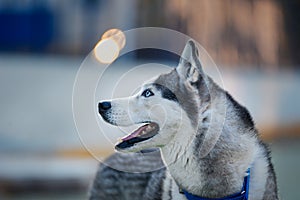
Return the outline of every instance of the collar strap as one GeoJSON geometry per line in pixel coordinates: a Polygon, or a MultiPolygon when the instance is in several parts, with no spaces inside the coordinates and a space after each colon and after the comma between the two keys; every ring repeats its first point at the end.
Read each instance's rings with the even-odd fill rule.
{"type": "Polygon", "coordinates": [[[205,198],[197,196],[194,195],[184,190],[183,191],[184,194],[188,200],[248,200],[249,189],[250,173],[250,167],[247,171],[247,176],[244,177],[244,181],[243,186],[241,192],[239,192],[237,193],[226,197],[213,199],[211,198],[205,198]]]}

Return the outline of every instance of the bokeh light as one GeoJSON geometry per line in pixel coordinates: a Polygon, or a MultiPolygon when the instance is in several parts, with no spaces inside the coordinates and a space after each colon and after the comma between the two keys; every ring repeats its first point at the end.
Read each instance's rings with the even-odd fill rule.
{"type": "Polygon", "coordinates": [[[107,31],[103,34],[101,39],[105,39],[110,38],[114,40],[118,45],[120,50],[125,46],[126,40],[125,35],[121,30],[117,29],[111,29],[107,31]]]}
{"type": "Polygon", "coordinates": [[[109,38],[107,39],[106,39],[99,41],[94,50],[95,58],[96,56],[97,60],[101,62],[106,64],[111,63],[118,57],[119,53],[119,48],[117,44],[113,39],[109,38]]]}
{"type": "Polygon", "coordinates": [[[120,51],[125,45],[126,41],[124,33],[121,30],[117,29],[110,29],[103,34],[101,39],[97,44],[94,49],[94,54],[97,60],[102,63],[107,64],[112,63],[118,56],[120,51]]]}

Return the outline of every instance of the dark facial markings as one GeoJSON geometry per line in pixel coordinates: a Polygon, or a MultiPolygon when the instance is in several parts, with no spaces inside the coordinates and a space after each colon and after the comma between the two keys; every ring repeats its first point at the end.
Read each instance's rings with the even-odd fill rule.
{"type": "Polygon", "coordinates": [[[164,86],[156,83],[153,84],[155,88],[161,92],[163,98],[173,101],[178,102],[178,100],[176,96],[171,90],[164,86]]]}

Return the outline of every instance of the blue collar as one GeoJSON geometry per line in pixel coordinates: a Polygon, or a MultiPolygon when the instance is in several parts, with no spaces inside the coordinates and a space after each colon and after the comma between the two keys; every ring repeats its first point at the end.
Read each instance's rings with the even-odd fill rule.
{"type": "Polygon", "coordinates": [[[243,186],[241,192],[225,197],[221,198],[213,199],[209,198],[205,198],[197,196],[194,195],[184,190],[183,191],[184,194],[188,200],[248,200],[249,189],[250,173],[250,167],[247,171],[247,173],[248,175],[244,177],[244,181],[243,186]]]}

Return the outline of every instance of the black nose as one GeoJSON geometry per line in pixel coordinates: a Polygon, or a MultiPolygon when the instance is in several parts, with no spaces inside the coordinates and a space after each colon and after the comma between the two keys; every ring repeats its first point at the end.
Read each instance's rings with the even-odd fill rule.
{"type": "Polygon", "coordinates": [[[111,107],[111,103],[109,102],[100,102],[98,105],[99,113],[101,113],[110,109],[111,107]]]}

